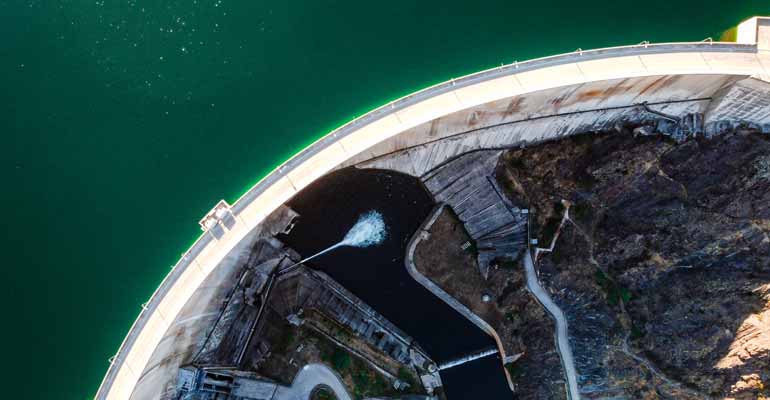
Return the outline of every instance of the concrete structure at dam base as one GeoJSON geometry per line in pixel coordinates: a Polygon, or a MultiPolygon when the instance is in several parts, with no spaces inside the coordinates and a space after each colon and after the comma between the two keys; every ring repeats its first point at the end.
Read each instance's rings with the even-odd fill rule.
{"type": "MultiPolygon", "coordinates": [[[[269,239],[290,227],[295,214],[283,204],[321,176],[344,167],[390,169],[430,181],[442,167],[469,152],[526,146],[585,132],[611,132],[630,127],[638,134],[663,134],[678,140],[713,136],[740,127],[770,134],[770,17],[755,17],[739,24],[737,43],[698,42],[637,45],[576,52],[506,65],[439,84],[382,106],[323,137],[271,173],[230,206],[222,201],[201,222],[204,233],[183,255],[146,304],[117,352],[97,393],[96,399],[147,399],[174,398],[179,368],[192,360],[222,310],[222,299],[259,239],[269,239]]],[[[518,217],[512,217],[509,226],[518,226],[518,217]]],[[[570,393],[571,398],[579,398],[579,393],[570,393]]],[[[480,238],[491,238],[485,232],[480,238]]]]}

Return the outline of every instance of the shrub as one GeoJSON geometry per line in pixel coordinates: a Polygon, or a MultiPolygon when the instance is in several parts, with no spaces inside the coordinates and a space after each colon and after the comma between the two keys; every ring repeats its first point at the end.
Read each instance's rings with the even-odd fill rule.
{"type": "Polygon", "coordinates": [[[335,395],[328,389],[324,387],[314,390],[311,396],[311,400],[335,400],[337,399],[335,395]]]}
{"type": "Polygon", "coordinates": [[[398,379],[410,385],[410,388],[416,388],[418,385],[414,377],[407,368],[403,367],[400,367],[398,371],[398,379]]]}
{"type": "Polygon", "coordinates": [[[340,349],[336,349],[332,357],[332,364],[334,368],[338,371],[343,371],[347,369],[350,365],[351,360],[349,355],[344,351],[340,349]]]}
{"type": "Polygon", "coordinates": [[[585,201],[581,201],[574,204],[570,209],[570,214],[573,220],[580,221],[586,221],[590,215],[591,207],[589,203],[585,201]]]}
{"type": "Polygon", "coordinates": [[[629,290],[623,287],[621,287],[620,290],[620,296],[622,299],[624,303],[628,303],[631,299],[631,294],[629,290]]]}
{"type": "Polygon", "coordinates": [[[596,283],[604,290],[608,304],[613,305],[617,305],[621,300],[625,303],[628,303],[631,299],[631,292],[626,288],[619,286],[616,282],[612,280],[601,270],[597,269],[594,275],[596,283]]]}

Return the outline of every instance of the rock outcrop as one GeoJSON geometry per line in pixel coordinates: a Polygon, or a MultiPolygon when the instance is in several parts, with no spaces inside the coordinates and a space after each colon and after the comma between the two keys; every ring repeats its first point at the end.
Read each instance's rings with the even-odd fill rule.
{"type": "Polygon", "coordinates": [[[770,383],[770,136],[740,130],[708,139],[692,139],[680,144],[661,137],[635,137],[629,133],[582,135],[504,153],[497,178],[513,202],[534,212],[531,232],[543,243],[549,243],[567,207],[570,219],[562,230],[553,253],[543,253],[538,262],[541,280],[569,319],[570,335],[584,398],[665,398],[688,399],[717,398],[753,399],[767,396],[770,383]]]}

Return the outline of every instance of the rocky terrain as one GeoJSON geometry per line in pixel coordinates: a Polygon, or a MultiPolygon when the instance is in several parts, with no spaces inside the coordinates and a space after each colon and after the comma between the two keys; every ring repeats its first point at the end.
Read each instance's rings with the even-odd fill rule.
{"type": "MultiPolygon", "coordinates": [[[[505,153],[497,169],[498,178],[512,200],[534,212],[531,229],[542,245],[550,242],[565,211],[569,218],[558,238],[554,252],[542,254],[537,262],[541,280],[569,319],[570,335],[583,398],[696,399],[710,398],[755,399],[770,395],[770,280],[770,137],[750,132],[736,132],[710,139],[697,138],[680,144],[661,137],[636,137],[628,133],[582,135],[505,153]]],[[[527,347],[553,338],[526,336],[523,342],[527,347]]]]}

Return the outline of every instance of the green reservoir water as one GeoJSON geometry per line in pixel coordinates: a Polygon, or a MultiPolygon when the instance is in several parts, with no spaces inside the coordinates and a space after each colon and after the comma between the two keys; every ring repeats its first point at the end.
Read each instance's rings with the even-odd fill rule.
{"type": "Polygon", "coordinates": [[[3,398],[44,399],[85,399],[93,396],[112,356],[144,303],[182,253],[200,234],[197,221],[220,197],[232,201],[282,161],[333,128],[381,104],[431,84],[504,63],[573,50],[642,42],[699,40],[719,33],[751,15],[770,12],[767,1],[538,1],[408,1],[400,2],[261,0],[0,0],[0,182],[2,186],[2,283],[3,398]]]}

